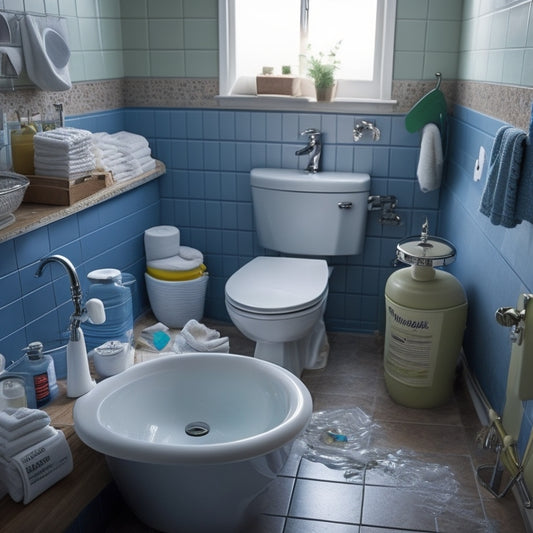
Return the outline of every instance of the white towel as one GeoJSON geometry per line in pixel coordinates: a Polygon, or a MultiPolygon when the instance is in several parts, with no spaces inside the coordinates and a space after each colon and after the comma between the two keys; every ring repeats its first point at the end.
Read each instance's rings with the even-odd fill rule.
{"type": "Polygon", "coordinates": [[[9,441],[0,439],[0,456],[11,457],[25,449],[54,435],[55,431],[53,427],[48,425],[40,429],[32,431],[15,439],[9,441]]]}
{"type": "Polygon", "coordinates": [[[176,353],[204,352],[229,353],[229,341],[228,337],[220,337],[220,333],[216,330],[211,329],[200,323],[197,320],[193,319],[187,322],[181,331],[176,336],[173,348],[176,353]]]}
{"type": "Polygon", "coordinates": [[[439,128],[433,122],[425,125],[422,131],[422,136],[419,160],[417,170],[417,176],[420,188],[422,192],[429,192],[440,187],[442,178],[443,164],[443,159],[442,142],[439,128]]]}
{"type": "Polygon", "coordinates": [[[64,434],[60,431],[54,429],[54,435],[24,450],[10,458],[0,456],[0,472],[7,488],[13,500],[17,502],[23,500],[24,505],[30,502],[72,471],[73,467],[72,455],[64,434]]]}
{"type": "Polygon", "coordinates": [[[179,255],[165,258],[147,261],[147,267],[157,269],[171,271],[186,271],[195,269],[199,267],[203,264],[203,254],[199,251],[193,248],[185,246],[180,246],[179,251],[179,255]]]}
{"type": "Polygon", "coordinates": [[[64,127],[43,132],[39,132],[34,135],[34,144],[37,149],[41,147],[67,151],[79,145],[90,147],[91,143],[91,131],[69,127],[64,127]]]}
{"type": "Polygon", "coordinates": [[[7,408],[0,412],[0,438],[7,441],[12,441],[33,431],[38,430],[50,424],[50,418],[47,413],[41,410],[23,407],[19,408],[7,408]]]}

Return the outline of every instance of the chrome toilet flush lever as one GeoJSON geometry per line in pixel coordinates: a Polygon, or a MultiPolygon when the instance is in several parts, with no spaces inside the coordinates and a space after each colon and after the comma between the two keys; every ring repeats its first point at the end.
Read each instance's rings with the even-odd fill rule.
{"type": "Polygon", "coordinates": [[[364,135],[365,131],[370,131],[372,135],[372,141],[380,141],[381,132],[373,122],[362,120],[361,122],[357,122],[354,126],[353,131],[353,139],[355,143],[361,140],[364,135]]]}
{"type": "Polygon", "coordinates": [[[511,331],[510,336],[511,342],[516,342],[518,346],[522,343],[524,328],[524,323],[526,314],[527,306],[533,295],[529,294],[523,294],[523,309],[520,311],[511,307],[501,307],[497,309],[495,316],[496,319],[499,324],[505,327],[511,327],[511,331]]]}

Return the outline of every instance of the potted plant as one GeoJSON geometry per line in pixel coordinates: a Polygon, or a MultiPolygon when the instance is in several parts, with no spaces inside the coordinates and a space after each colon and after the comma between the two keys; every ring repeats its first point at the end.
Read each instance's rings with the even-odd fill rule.
{"type": "Polygon", "coordinates": [[[313,79],[316,91],[317,101],[331,101],[334,95],[335,83],[335,72],[338,68],[340,63],[336,58],[337,53],[340,47],[341,41],[339,41],[330,51],[327,55],[320,51],[316,57],[312,55],[307,59],[308,65],[308,69],[307,73],[309,77],[313,79]]]}

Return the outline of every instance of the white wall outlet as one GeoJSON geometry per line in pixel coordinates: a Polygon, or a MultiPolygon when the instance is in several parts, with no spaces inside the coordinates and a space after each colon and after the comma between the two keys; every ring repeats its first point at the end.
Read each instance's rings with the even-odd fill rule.
{"type": "Polygon", "coordinates": [[[484,165],[486,152],[483,146],[480,146],[478,158],[475,163],[474,171],[473,176],[474,181],[478,182],[481,178],[482,173],[484,165]]]}

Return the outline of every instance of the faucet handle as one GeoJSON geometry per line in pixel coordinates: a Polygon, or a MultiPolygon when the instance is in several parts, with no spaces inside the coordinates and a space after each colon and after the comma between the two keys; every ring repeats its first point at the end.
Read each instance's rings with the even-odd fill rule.
{"type": "Polygon", "coordinates": [[[302,136],[306,135],[310,137],[314,137],[319,136],[321,135],[321,131],[317,129],[313,128],[308,128],[301,132],[300,133],[301,137],[302,136]]]}

